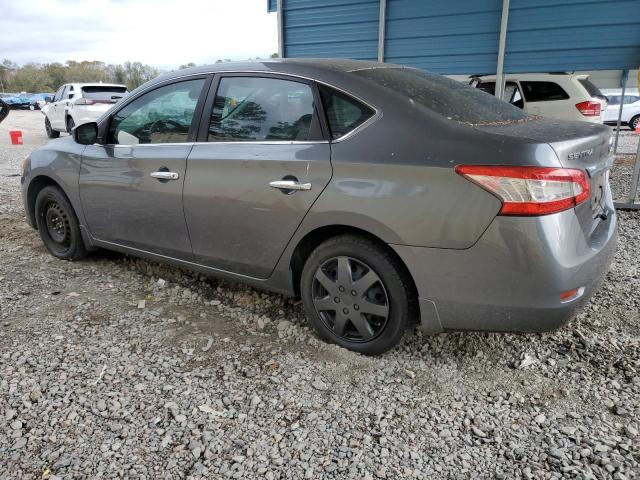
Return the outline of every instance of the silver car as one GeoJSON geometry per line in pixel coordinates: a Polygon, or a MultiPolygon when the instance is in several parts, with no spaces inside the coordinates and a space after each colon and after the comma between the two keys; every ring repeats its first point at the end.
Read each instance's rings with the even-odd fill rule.
{"type": "Polygon", "coordinates": [[[57,139],[32,153],[23,165],[22,190],[28,221],[37,228],[47,249],[59,259],[78,260],[99,247],[170,263],[290,295],[301,295],[310,323],[323,339],[362,353],[378,354],[395,346],[416,319],[429,334],[446,330],[545,331],[565,324],[592,293],[609,266],[616,244],[616,216],[607,179],[612,160],[610,128],[600,125],[536,118],[486,93],[436,75],[395,65],[343,60],[279,60],[202,67],[170,73],[141,86],[96,121],[76,127],[71,137],[57,139]]]}

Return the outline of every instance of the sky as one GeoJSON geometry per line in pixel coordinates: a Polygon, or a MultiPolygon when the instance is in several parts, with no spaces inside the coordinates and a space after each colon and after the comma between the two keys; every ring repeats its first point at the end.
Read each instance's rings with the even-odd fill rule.
{"type": "Polygon", "coordinates": [[[191,62],[198,64],[212,63],[219,59],[243,60],[258,57],[264,58],[277,51],[277,19],[275,13],[267,13],[267,0],[0,0],[0,62],[5,58],[19,64],[93,60],[99,60],[108,63],[122,63],[126,61],[138,61],[163,69],[169,69],[191,62]]]}

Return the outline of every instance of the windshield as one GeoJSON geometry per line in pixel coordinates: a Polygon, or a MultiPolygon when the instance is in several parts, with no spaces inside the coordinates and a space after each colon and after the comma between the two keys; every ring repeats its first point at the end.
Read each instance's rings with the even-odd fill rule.
{"type": "Polygon", "coordinates": [[[114,103],[121,99],[127,92],[126,87],[110,86],[82,86],[83,97],[90,100],[112,102],[114,103]]]}
{"type": "Polygon", "coordinates": [[[491,95],[480,90],[442,76],[428,73],[420,70],[407,68],[377,68],[365,70],[353,71],[355,75],[367,79],[407,97],[412,101],[448,119],[460,122],[474,124],[508,123],[526,120],[530,118],[520,109],[491,95]]]}

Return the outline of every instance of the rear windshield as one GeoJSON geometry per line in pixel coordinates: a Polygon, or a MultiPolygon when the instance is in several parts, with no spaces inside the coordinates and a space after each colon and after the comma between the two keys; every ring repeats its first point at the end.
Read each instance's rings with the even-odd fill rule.
{"type": "Polygon", "coordinates": [[[365,78],[405,96],[426,108],[451,120],[477,125],[482,124],[517,122],[529,118],[522,110],[487,93],[480,90],[442,76],[428,73],[417,69],[393,68],[378,68],[352,72],[357,76],[365,78]]]}
{"type": "Polygon", "coordinates": [[[598,98],[603,97],[603,95],[597,86],[596,86],[588,79],[578,79],[579,83],[587,90],[588,94],[592,97],[598,98]]]}
{"type": "Polygon", "coordinates": [[[91,100],[116,102],[122,98],[127,92],[126,87],[102,86],[86,86],[82,87],[83,97],[91,100]]]}

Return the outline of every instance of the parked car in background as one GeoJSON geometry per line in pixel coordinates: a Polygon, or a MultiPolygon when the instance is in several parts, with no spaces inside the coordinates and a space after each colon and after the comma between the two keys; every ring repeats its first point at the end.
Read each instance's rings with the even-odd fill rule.
{"type": "MultiPolygon", "coordinates": [[[[594,123],[602,123],[604,111],[607,105],[607,99],[589,79],[589,75],[579,74],[557,73],[535,73],[533,74],[521,74],[507,75],[503,100],[507,101],[530,114],[556,119],[584,121],[594,123]]],[[[495,94],[495,75],[473,76],[470,85],[492,94],[495,94]]]]}
{"type": "MultiPolygon", "coordinates": [[[[640,95],[638,90],[626,90],[625,93],[622,111],[621,120],[621,125],[627,125],[634,131],[640,124],[640,95]]],[[[604,123],[613,125],[617,124],[618,117],[620,109],[620,105],[622,98],[622,89],[615,90],[603,90],[603,93],[608,97],[609,102],[604,114],[604,123]]]]}
{"type": "Polygon", "coordinates": [[[55,94],[51,102],[46,104],[41,110],[45,117],[45,128],[49,138],[58,138],[61,132],[71,132],[74,126],[88,122],[94,121],[121,99],[128,93],[127,86],[118,84],[90,83],[72,83],[61,86],[55,94]]]}
{"type": "Polygon", "coordinates": [[[47,99],[51,100],[55,94],[47,93],[38,93],[29,95],[29,110],[41,110],[47,102],[47,99]]]}
{"type": "Polygon", "coordinates": [[[30,95],[23,92],[19,94],[14,94],[7,96],[3,96],[3,101],[8,104],[11,109],[25,109],[29,108],[30,102],[30,95]]]}
{"type": "Polygon", "coordinates": [[[10,109],[10,107],[4,102],[3,97],[0,97],[0,123],[8,116],[10,109]]]}
{"type": "Polygon", "coordinates": [[[392,348],[418,317],[427,333],[449,330],[543,331],[560,327],[572,317],[596,289],[614,254],[617,217],[607,179],[611,163],[611,131],[607,126],[534,117],[479,90],[421,70],[373,62],[298,59],[226,64],[176,71],[144,84],[96,122],[76,126],[71,137],[56,140],[33,152],[22,164],[22,192],[26,215],[52,256],[73,261],[100,247],[158,260],[301,297],[310,323],[323,339],[362,353],[377,354],[392,348]]]}

